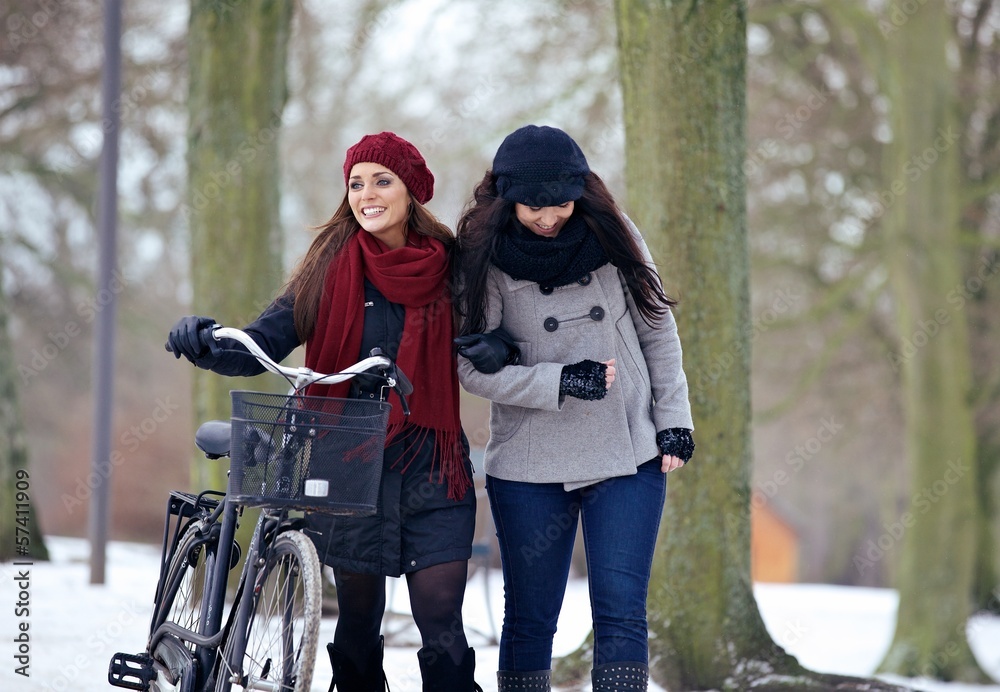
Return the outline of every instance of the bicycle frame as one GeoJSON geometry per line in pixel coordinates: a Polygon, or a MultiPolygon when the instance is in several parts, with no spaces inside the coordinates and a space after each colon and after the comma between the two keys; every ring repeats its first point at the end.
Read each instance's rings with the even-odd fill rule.
{"type": "MultiPolygon", "coordinates": [[[[231,503],[227,497],[223,501],[222,524],[218,544],[219,548],[206,587],[206,597],[202,603],[201,625],[199,634],[206,638],[205,644],[200,644],[196,641],[195,657],[198,662],[198,669],[207,681],[216,666],[216,658],[223,653],[219,649],[219,645],[224,639],[225,630],[221,627],[230,568],[229,554],[223,556],[222,552],[234,543],[238,519],[239,507],[231,503]]],[[[252,542],[244,563],[244,573],[241,577],[238,588],[242,589],[243,579],[249,565],[255,561],[256,544],[252,542]]],[[[263,519],[263,514],[257,524],[263,519]]]]}

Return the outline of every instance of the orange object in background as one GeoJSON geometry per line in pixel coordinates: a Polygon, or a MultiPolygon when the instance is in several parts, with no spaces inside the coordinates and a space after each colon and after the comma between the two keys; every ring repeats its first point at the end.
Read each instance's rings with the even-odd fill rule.
{"type": "Polygon", "coordinates": [[[755,492],[751,504],[751,563],[752,581],[757,582],[794,583],[798,581],[799,569],[799,536],[795,529],[767,500],[762,494],[755,492]]]}

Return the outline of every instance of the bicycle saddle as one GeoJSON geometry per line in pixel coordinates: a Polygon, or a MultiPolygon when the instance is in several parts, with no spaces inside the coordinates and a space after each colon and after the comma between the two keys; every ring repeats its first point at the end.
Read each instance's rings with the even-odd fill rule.
{"type": "Polygon", "coordinates": [[[231,421],[211,420],[201,424],[196,433],[195,440],[197,446],[208,458],[213,459],[229,456],[231,440],[231,421]]]}

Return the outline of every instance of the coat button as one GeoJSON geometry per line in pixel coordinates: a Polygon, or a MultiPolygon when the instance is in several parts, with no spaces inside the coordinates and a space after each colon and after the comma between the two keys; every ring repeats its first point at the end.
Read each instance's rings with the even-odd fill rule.
{"type": "Polygon", "coordinates": [[[545,295],[549,295],[553,293],[553,287],[540,285],[539,289],[542,294],[545,295]]]}
{"type": "Polygon", "coordinates": [[[555,317],[546,318],[543,324],[544,329],[549,332],[553,332],[557,330],[559,326],[559,322],[555,317]]]}
{"type": "Polygon", "coordinates": [[[592,320],[597,321],[603,320],[605,314],[604,309],[599,306],[595,306],[591,309],[589,314],[592,320]]]}
{"type": "Polygon", "coordinates": [[[588,271],[588,273],[579,279],[578,283],[583,286],[588,286],[591,281],[591,275],[588,271]]]}

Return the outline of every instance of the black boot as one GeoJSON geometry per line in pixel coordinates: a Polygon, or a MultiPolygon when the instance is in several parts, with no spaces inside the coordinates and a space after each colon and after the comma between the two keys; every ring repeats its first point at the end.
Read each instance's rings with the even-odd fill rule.
{"type": "Polygon", "coordinates": [[[467,649],[460,664],[456,665],[446,652],[440,652],[424,647],[417,652],[422,681],[422,692],[483,692],[481,687],[474,682],[475,660],[475,651],[471,648],[467,649]]]}
{"type": "Polygon", "coordinates": [[[551,692],[551,670],[546,670],[526,672],[498,671],[497,676],[499,692],[551,692]]]}
{"type": "Polygon", "coordinates": [[[633,662],[618,662],[603,665],[592,670],[593,692],[645,692],[648,688],[648,667],[645,663],[633,662]]]}
{"type": "Polygon", "coordinates": [[[388,689],[383,667],[384,638],[380,636],[377,648],[372,653],[364,670],[359,670],[354,661],[335,648],[331,642],[326,645],[330,657],[333,673],[329,692],[384,692],[388,689]]]}

